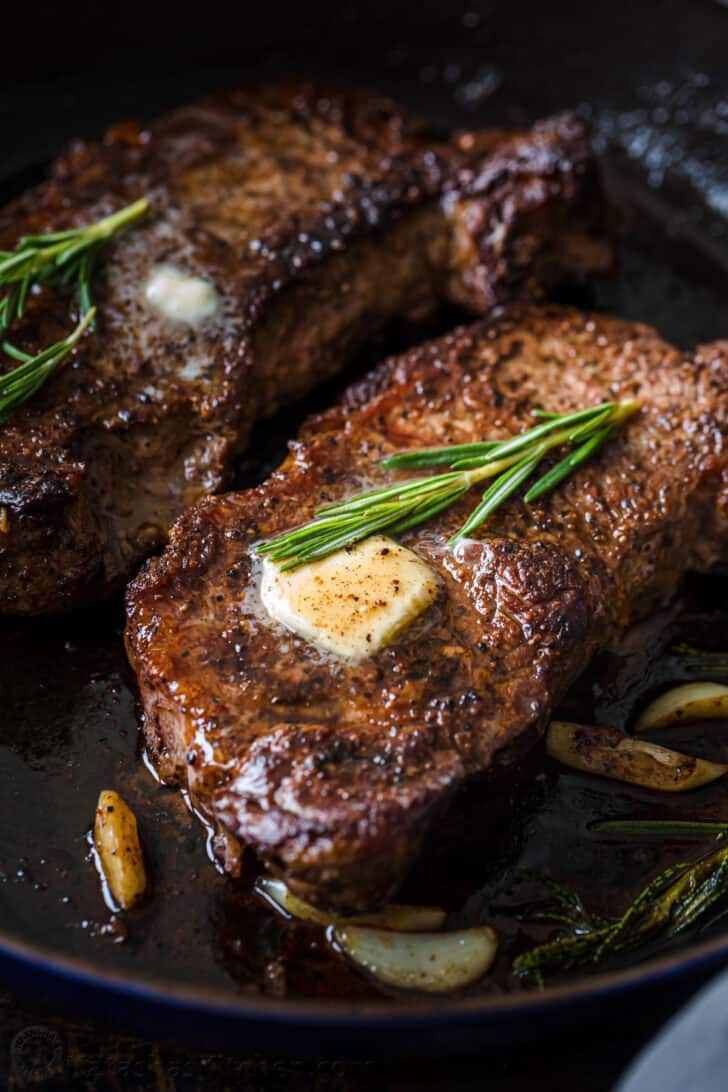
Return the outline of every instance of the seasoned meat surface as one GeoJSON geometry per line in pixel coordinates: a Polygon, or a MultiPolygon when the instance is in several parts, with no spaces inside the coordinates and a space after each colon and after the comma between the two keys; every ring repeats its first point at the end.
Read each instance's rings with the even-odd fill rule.
{"type": "Polygon", "coordinates": [[[235,868],[236,846],[248,845],[300,895],[320,905],[346,911],[368,908],[392,896],[417,854],[424,836],[456,789],[466,781],[512,762],[539,738],[553,708],[596,652],[672,595],[686,569],[708,570],[728,552],[728,343],[717,343],[686,354],[665,343],[648,327],[555,307],[514,305],[479,323],[385,362],[331,410],[309,421],[281,469],[257,489],[207,499],[181,517],[161,558],[151,561],[128,589],[127,645],[141,688],[148,748],[163,777],[188,789],[222,834],[228,867],[235,868]],[[259,599],[260,566],[253,544],[309,519],[318,505],[393,479],[380,459],[403,449],[507,437],[531,425],[534,407],[566,413],[608,399],[639,399],[643,409],[614,435],[600,453],[550,495],[529,506],[514,497],[473,538],[448,549],[446,542],[477,502],[477,492],[401,539],[439,574],[443,589],[434,605],[388,647],[358,665],[327,654],[269,619],[259,599]]]}
{"type": "MultiPolygon", "coordinates": [[[[228,482],[234,456],[244,447],[252,424],[342,368],[359,346],[393,316],[424,317],[445,297],[478,311],[518,289],[535,290],[565,270],[600,268],[610,256],[601,234],[602,209],[586,135],[576,120],[562,116],[523,134],[478,133],[441,143],[387,101],[300,84],[231,92],[176,111],[149,126],[126,124],[113,128],[101,144],[76,145],[55,165],[51,180],[0,211],[0,248],[12,248],[20,235],[88,223],[146,194],[153,204],[149,217],[111,243],[93,291],[100,310],[99,331],[86,337],[64,368],[0,432],[0,611],[30,613],[68,608],[119,589],[144,557],[165,539],[168,526],[188,505],[228,482]],[[148,277],[160,266],[214,286],[219,309],[194,324],[165,317],[147,297],[148,277]]],[[[46,292],[30,301],[26,322],[12,333],[23,348],[34,352],[71,330],[76,320],[73,301],[46,292]]]]}

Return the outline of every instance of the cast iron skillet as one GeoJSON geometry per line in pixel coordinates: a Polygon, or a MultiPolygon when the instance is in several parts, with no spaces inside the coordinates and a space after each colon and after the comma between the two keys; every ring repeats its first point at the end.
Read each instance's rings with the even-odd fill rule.
{"type": "MultiPolygon", "coordinates": [[[[503,966],[483,991],[456,1001],[387,1000],[331,958],[310,932],[289,930],[255,899],[236,895],[205,858],[202,832],[174,794],[155,785],[138,754],[133,690],[121,649],[119,603],[69,618],[0,624],[0,973],[8,984],[158,1035],[182,1035],[197,1042],[279,1054],[472,1051],[545,1033],[557,1023],[604,1017],[607,1004],[654,1008],[667,980],[685,992],[728,958],[728,939],[719,921],[705,934],[640,964],[534,991],[506,992],[503,966]],[[127,928],[108,918],[84,853],[96,792],[112,783],[122,790],[141,817],[155,895],[127,928]],[[282,966],[289,996],[279,996],[282,966]]],[[[686,346],[728,334],[724,305],[728,284],[728,159],[728,79],[723,58],[728,12],[711,0],[614,3],[600,13],[584,3],[361,3],[252,9],[215,0],[189,17],[176,5],[132,5],[111,13],[103,5],[69,4],[18,12],[4,52],[15,82],[0,94],[4,155],[0,184],[6,197],[31,182],[70,136],[94,136],[122,116],[150,115],[204,92],[254,78],[312,76],[389,93],[445,128],[523,123],[553,110],[576,106],[591,116],[610,189],[626,218],[623,270],[613,282],[568,289],[565,298],[654,323],[666,337],[686,346]]],[[[591,818],[656,812],[647,794],[624,793],[570,774],[559,777],[537,753],[520,779],[493,792],[486,808],[466,794],[409,884],[411,895],[446,902],[455,922],[468,923],[511,896],[515,865],[537,866],[615,903],[659,860],[699,854],[700,845],[596,843],[587,830],[591,818]]],[[[619,722],[631,715],[637,692],[666,681],[665,659],[651,655],[601,658],[573,700],[619,722]]],[[[642,635],[650,653],[668,630],[728,648],[724,581],[691,581],[679,619],[659,619],[642,635]]],[[[307,408],[326,403],[330,389],[259,433],[262,458],[241,463],[240,482],[247,485],[270,468],[307,408]]],[[[720,786],[699,797],[699,814],[728,816],[728,798],[720,786]]],[[[728,758],[720,733],[710,737],[711,756],[728,758]]],[[[409,335],[395,332],[385,349],[409,335]]]]}

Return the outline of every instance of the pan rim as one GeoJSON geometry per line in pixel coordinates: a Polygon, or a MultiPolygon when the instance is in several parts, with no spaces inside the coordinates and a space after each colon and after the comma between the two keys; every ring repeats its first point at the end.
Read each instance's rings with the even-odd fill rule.
{"type": "Polygon", "coordinates": [[[99,990],[120,998],[131,998],[166,1008],[243,1021],[254,1020],[275,1024],[294,1023],[351,1029],[364,1027],[395,1028],[398,1024],[412,1026],[451,1023],[463,1017],[497,1020],[511,1015],[556,1011],[581,1001],[605,1000],[614,995],[637,990],[670,979],[714,968],[718,972],[722,960],[728,961],[728,933],[631,966],[548,987],[507,994],[485,994],[455,999],[348,1001],[341,999],[275,998],[228,994],[212,987],[104,970],[90,960],[50,953],[47,948],[0,931],[0,957],[76,987],[99,990]]]}

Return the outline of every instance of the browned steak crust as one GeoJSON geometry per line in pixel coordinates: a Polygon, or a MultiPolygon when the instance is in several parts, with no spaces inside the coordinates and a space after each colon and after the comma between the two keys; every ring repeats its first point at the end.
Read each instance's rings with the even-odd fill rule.
{"type": "MultiPolygon", "coordinates": [[[[102,144],[76,145],[55,166],[52,179],[0,212],[0,247],[12,247],[19,235],[86,223],[148,193],[154,214],[112,244],[94,294],[101,312],[100,331],[80,344],[71,362],[0,433],[0,611],[33,613],[66,608],[118,589],[187,505],[226,483],[234,455],[245,445],[252,423],[339,370],[362,342],[394,315],[423,316],[446,296],[479,311],[521,286],[531,291],[565,269],[599,267],[609,257],[600,236],[601,206],[584,128],[571,117],[557,118],[526,134],[482,133],[439,144],[394,105],[371,96],[328,91],[308,85],[286,85],[231,92],[176,111],[149,126],[126,124],[112,130],[102,144]],[[222,300],[220,315],[194,328],[162,319],[145,301],[143,287],[148,272],[158,263],[168,263],[213,282],[222,300]]],[[[48,293],[32,300],[27,321],[15,339],[32,351],[73,328],[73,305],[48,293]]]]}
{"type": "Polygon", "coordinates": [[[667,345],[648,327],[565,309],[514,305],[491,318],[386,362],[337,406],[309,423],[281,470],[256,490],[207,499],[174,526],[169,547],[138,576],[129,589],[127,643],[142,693],[148,746],[164,777],[189,789],[212,819],[242,843],[249,845],[300,894],[324,905],[353,910],[390,897],[418,852],[422,837],[454,790],[466,780],[512,760],[541,734],[551,710],[598,649],[673,594],[685,569],[707,570],[725,555],[728,542],[728,342],[705,346],[690,356],[667,345]],[[551,495],[528,507],[513,499],[472,539],[451,550],[444,544],[475,504],[473,496],[402,539],[442,577],[443,591],[436,605],[390,647],[358,665],[334,659],[266,618],[260,606],[252,544],[306,520],[319,505],[392,477],[378,465],[393,450],[510,436],[531,424],[534,406],[565,413],[605,399],[640,398],[644,407],[595,458],[551,495]]]}

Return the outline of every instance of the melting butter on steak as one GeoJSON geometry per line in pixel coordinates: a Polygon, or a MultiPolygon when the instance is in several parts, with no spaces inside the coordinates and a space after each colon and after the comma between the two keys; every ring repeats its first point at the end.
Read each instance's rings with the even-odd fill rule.
{"type": "Polygon", "coordinates": [[[435,575],[416,554],[386,536],[375,535],[319,560],[286,572],[268,558],[264,559],[260,591],[262,604],[272,618],[322,648],[342,657],[361,661],[392,642],[400,632],[431,606],[437,596],[439,585],[435,575]]]}
{"type": "MultiPolygon", "coordinates": [[[[77,144],[55,165],[51,180],[0,211],[0,248],[12,248],[20,235],[87,223],[147,193],[154,213],[108,246],[93,290],[100,311],[99,330],[79,345],[72,359],[0,432],[0,612],[31,613],[63,609],[117,591],[147,554],[165,540],[168,526],[188,505],[228,483],[234,456],[244,448],[252,425],[341,369],[363,342],[394,316],[424,317],[445,297],[482,311],[498,298],[551,281],[564,270],[602,268],[610,256],[601,234],[602,207],[584,128],[571,117],[556,118],[522,134],[486,132],[439,143],[388,101],[300,84],[236,91],[177,110],[150,125],[117,125],[101,144],[77,144]]],[[[72,304],[48,291],[31,300],[25,325],[13,329],[14,340],[33,352],[68,332],[75,323],[72,304]]]]}
{"type": "Polygon", "coordinates": [[[692,355],[675,350],[645,326],[559,308],[514,305],[479,323],[386,362],[350,391],[340,404],[309,422],[281,469],[257,489],[207,499],[183,516],[172,530],[170,546],[133,581],[128,594],[127,646],[141,689],[148,747],[163,777],[187,789],[228,838],[228,865],[234,864],[236,842],[250,846],[301,898],[340,911],[362,910],[390,898],[408,871],[427,831],[462,783],[515,760],[541,735],[552,709],[599,649],[673,595],[686,569],[706,570],[728,555],[728,342],[704,346],[692,355]],[[329,655],[270,619],[259,603],[260,564],[252,545],[306,521],[320,505],[393,480],[379,461],[396,450],[508,437],[532,425],[535,406],[565,414],[604,399],[640,399],[644,409],[612,436],[601,452],[550,495],[529,506],[514,497],[472,538],[449,550],[445,543],[478,501],[474,492],[400,540],[440,578],[438,599],[387,646],[357,664],[329,655]]]}

